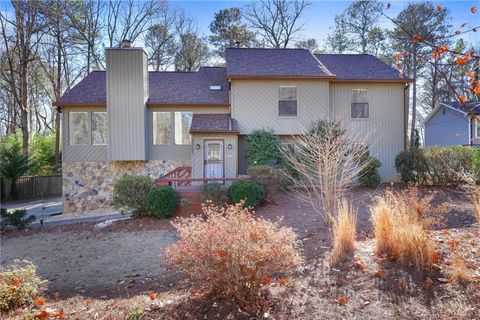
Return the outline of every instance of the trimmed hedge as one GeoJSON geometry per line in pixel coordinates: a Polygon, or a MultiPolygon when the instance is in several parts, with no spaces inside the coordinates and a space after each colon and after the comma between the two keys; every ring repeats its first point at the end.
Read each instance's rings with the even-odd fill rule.
{"type": "Polygon", "coordinates": [[[146,207],[147,198],[154,185],[151,179],[145,176],[137,176],[132,175],[128,176],[123,176],[116,181],[113,192],[113,200],[112,204],[114,208],[124,211],[131,211],[134,216],[143,215],[148,214],[146,207]]]}
{"type": "Polygon", "coordinates": [[[473,173],[474,166],[472,165],[474,152],[473,148],[468,146],[453,146],[449,147],[430,147],[422,149],[418,148],[410,149],[402,152],[395,158],[395,166],[401,177],[402,182],[409,183],[414,183],[422,185],[430,185],[447,187],[448,186],[456,186],[464,182],[460,179],[461,173],[473,173]]]}
{"type": "Polygon", "coordinates": [[[240,181],[236,181],[232,183],[228,190],[228,196],[230,201],[235,204],[239,203],[241,200],[245,200],[244,207],[254,207],[261,202],[264,198],[264,191],[262,187],[252,180],[242,180],[240,181]]]}
{"type": "Polygon", "coordinates": [[[151,190],[147,198],[146,207],[148,212],[159,218],[165,218],[170,216],[176,209],[179,204],[179,198],[177,192],[172,187],[168,186],[159,186],[151,189],[151,190]]]}

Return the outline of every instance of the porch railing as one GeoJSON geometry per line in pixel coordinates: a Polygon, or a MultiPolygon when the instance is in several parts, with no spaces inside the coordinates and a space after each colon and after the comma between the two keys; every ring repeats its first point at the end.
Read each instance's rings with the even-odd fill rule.
{"type": "Polygon", "coordinates": [[[193,182],[201,182],[205,184],[209,182],[229,182],[234,181],[247,180],[251,177],[247,175],[240,176],[231,178],[170,178],[164,179],[166,178],[158,179],[154,180],[154,182],[157,186],[164,185],[168,185],[174,187],[172,188],[177,188],[181,186],[191,186],[193,182]]]}

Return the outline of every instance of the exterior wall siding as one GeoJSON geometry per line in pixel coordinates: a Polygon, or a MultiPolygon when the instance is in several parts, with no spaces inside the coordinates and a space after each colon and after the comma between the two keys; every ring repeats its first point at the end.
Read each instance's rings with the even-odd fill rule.
{"type": "Polygon", "coordinates": [[[204,140],[224,140],[224,176],[227,178],[233,178],[237,176],[237,165],[238,157],[237,153],[238,147],[238,136],[235,134],[193,134],[193,145],[199,144],[201,149],[193,149],[192,160],[192,178],[204,178],[204,140]],[[232,148],[228,149],[228,144],[232,144],[232,148]]]}
{"type": "Polygon", "coordinates": [[[464,117],[461,113],[452,110],[448,108],[439,108],[437,112],[425,123],[424,142],[425,146],[442,146],[461,145],[469,143],[469,124],[468,119],[464,117]]]}
{"type": "Polygon", "coordinates": [[[109,134],[108,153],[110,160],[145,160],[147,155],[146,144],[146,139],[147,129],[145,125],[147,119],[147,115],[145,103],[148,97],[148,87],[146,78],[148,74],[146,62],[146,55],[144,51],[140,49],[133,48],[131,49],[106,49],[107,81],[107,91],[108,129],[109,134]]]}
{"type": "Polygon", "coordinates": [[[107,145],[86,145],[82,146],[78,145],[70,145],[69,136],[69,112],[75,111],[79,112],[85,111],[89,112],[96,111],[106,111],[106,107],[100,107],[79,108],[71,107],[62,109],[62,161],[89,161],[100,160],[104,161],[108,160],[108,149],[107,145]]]}
{"type": "Polygon", "coordinates": [[[288,80],[281,79],[277,80],[233,80],[231,92],[232,118],[237,120],[241,134],[250,134],[254,129],[267,128],[272,128],[276,134],[301,134],[314,121],[328,116],[329,86],[328,81],[322,80],[288,80]],[[278,114],[278,87],[282,85],[292,85],[297,87],[297,117],[280,117],[278,114]]]}
{"type": "Polygon", "coordinates": [[[334,118],[339,119],[344,122],[357,133],[357,139],[361,142],[367,142],[371,154],[376,156],[381,161],[382,166],[378,169],[383,182],[398,181],[398,174],[394,166],[394,160],[397,154],[404,150],[405,137],[404,126],[404,83],[330,83],[330,105],[334,118]],[[369,119],[351,119],[351,99],[352,89],[367,89],[368,100],[369,104],[369,119]]]}

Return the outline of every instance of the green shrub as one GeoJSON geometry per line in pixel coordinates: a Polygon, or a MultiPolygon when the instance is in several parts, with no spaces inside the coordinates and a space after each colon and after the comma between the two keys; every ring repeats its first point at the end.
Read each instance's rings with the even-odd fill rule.
{"type": "Polygon", "coordinates": [[[463,173],[473,173],[472,168],[472,163],[473,151],[472,147],[464,146],[453,146],[449,147],[430,147],[425,149],[425,155],[427,162],[427,176],[428,184],[438,186],[455,186],[463,183],[460,178],[463,173]]]}
{"type": "Polygon", "coordinates": [[[412,148],[401,152],[396,156],[395,161],[395,169],[399,172],[401,177],[401,181],[405,183],[414,183],[423,184],[426,182],[427,170],[427,161],[423,149],[412,148]]]}
{"type": "Polygon", "coordinates": [[[4,268],[0,275],[0,311],[7,311],[30,305],[35,297],[39,295],[46,289],[47,281],[40,279],[36,273],[36,267],[31,263],[27,261],[14,260],[12,264],[4,268]]]}
{"type": "Polygon", "coordinates": [[[480,148],[477,147],[473,152],[472,159],[472,170],[475,176],[477,181],[480,181],[480,148]]]}
{"type": "Polygon", "coordinates": [[[250,177],[258,184],[263,187],[265,193],[264,197],[267,202],[272,202],[277,194],[281,191],[283,186],[285,183],[286,177],[282,170],[273,168],[273,167],[266,165],[257,165],[255,166],[249,166],[247,172],[250,177]]]}
{"type": "Polygon", "coordinates": [[[206,201],[211,201],[216,204],[219,204],[226,201],[225,196],[223,191],[222,190],[222,184],[215,182],[211,182],[209,183],[205,183],[202,188],[202,192],[203,200],[206,201]]]}
{"type": "Polygon", "coordinates": [[[151,213],[157,217],[162,218],[169,217],[175,210],[179,204],[179,198],[177,192],[172,187],[168,186],[159,186],[151,189],[147,199],[147,212],[151,213]]]}
{"type": "Polygon", "coordinates": [[[281,145],[279,137],[275,135],[272,129],[255,129],[251,134],[247,136],[245,140],[246,146],[246,153],[247,159],[249,164],[254,165],[276,165],[280,163],[282,156],[280,149],[280,145],[281,145]]]}
{"type": "Polygon", "coordinates": [[[406,183],[415,183],[423,185],[430,185],[447,187],[448,186],[455,186],[462,183],[461,178],[462,173],[473,173],[474,167],[472,163],[473,155],[473,148],[466,146],[452,146],[450,147],[431,147],[423,149],[414,148],[402,152],[395,158],[395,167],[401,176],[401,180],[406,183]]]}
{"type": "Polygon", "coordinates": [[[262,187],[252,180],[243,180],[239,181],[234,181],[228,190],[228,196],[230,201],[235,204],[239,203],[241,200],[245,200],[244,207],[254,207],[264,199],[264,191],[262,187]]]}
{"type": "Polygon", "coordinates": [[[358,161],[362,164],[367,164],[359,173],[359,182],[361,185],[373,188],[379,186],[381,182],[381,178],[378,172],[378,168],[381,167],[381,162],[374,156],[370,155],[368,151],[362,155],[358,161]]]}
{"type": "Polygon", "coordinates": [[[124,211],[131,211],[134,216],[147,214],[146,205],[147,198],[154,185],[150,178],[145,176],[135,176],[131,175],[122,177],[116,181],[113,192],[113,200],[112,204],[114,208],[124,211]]]}
{"type": "Polygon", "coordinates": [[[15,226],[18,230],[22,230],[26,228],[30,224],[36,220],[34,215],[27,215],[27,211],[25,209],[19,210],[15,210],[9,213],[6,208],[1,208],[0,212],[1,220],[2,218],[1,225],[2,229],[7,225],[15,226]]]}

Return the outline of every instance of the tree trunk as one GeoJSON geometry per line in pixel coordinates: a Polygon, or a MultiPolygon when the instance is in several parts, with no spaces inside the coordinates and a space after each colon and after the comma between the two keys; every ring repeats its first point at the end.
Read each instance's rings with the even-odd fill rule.
{"type": "MultiPolygon", "coordinates": [[[[57,84],[55,90],[55,99],[57,100],[61,97],[62,81],[62,42],[61,35],[57,33],[57,84]]],[[[59,110],[55,107],[55,167],[58,168],[60,167],[60,137],[61,123],[60,114],[59,110]]]]}
{"type": "Polygon", "coordinates": [[[412,67],[413,75],[413,79],[412,100],[412,116],[411,120],[410,141],[410,146],[412,149],[415,145],[416,126],[417,100],[417,81],[416,83],[417,77],[417,54],[415,51],[413,54],[413,63],[412,67]]]}

